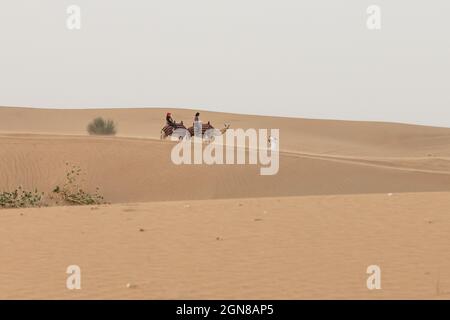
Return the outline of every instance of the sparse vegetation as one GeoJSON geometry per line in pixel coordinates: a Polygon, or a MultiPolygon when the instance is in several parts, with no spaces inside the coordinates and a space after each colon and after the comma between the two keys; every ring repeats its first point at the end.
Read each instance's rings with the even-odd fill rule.
{"type": "Polygon", "coordinates": [[[96,117],[92,122],[88,124],[87,129],[90,135],[113,135],[117,134],[116,125],[113,120],[106,120],[101,117],[96,117]]]}
{"type": "Polygon", "coordinates": [[[99,192],[99,188],[97,186],[95,193],[90,193],[82,189],[79,182],[83,182],[82,178],[83,174],[81,168],[77,166],[71,166],[66,162],[67,171],[66,172],[65,182],[61,187],[57,185],[44,203],[45,192],[40,192],[36,189],[33,191],[27,191],[21,186],[17,187],[14,191],[8,192],[0,192],[0,208],[17,208],[38,207],[51,204],[86,205],[96,205],[105,203],[104,198],[99,192]]]}
{"type": "Polygon", "coordinates": [[[94,194],[89,193],[82,189],[78,182],[78,178],[82,178],[82,171],[80,167],[76,166],[71,166],[66,162],[67,169],[66,180],[62,187],[58,186],[54,187],[53,193],[56,197],[57,205],[61,202],[69,204],[78,205],[90,205],[99,204],[103,203],[104,197],[99,194],[99,188],[97,187],[94,194]]]}
{"type": "Polygon", "coordinates": [[[41,203],[44,193],[40,193],[36,188],[34,191],[30,191],[24,190],[22,186],[18,186],[14,191],[10,192],[0,192],[0,208],[16,208],[33,207],[37,207],[43,205],[41,203]]]}

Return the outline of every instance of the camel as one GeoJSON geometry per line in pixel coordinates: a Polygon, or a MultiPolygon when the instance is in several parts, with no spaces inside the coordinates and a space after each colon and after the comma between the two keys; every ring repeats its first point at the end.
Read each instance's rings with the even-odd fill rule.
{"type": "Polygon", "coordinates": [[[163,140],[170,136],[171,137],[176,137],[180,140],[181,140],[185,137],[187,132],[187,128],[184,125],[182,120],[180,123],[176,123],[176,128],[172,128],[174,127],[168,125],[164,126],[161,130],[160,137],[161,140],[163,140]]]}
{"type": "Polygon", "coordinates": [[[207,131],[206,137],[205,137],[208,142],[212,142],[216,136],[220,136],[226,133],[226,132],[230,127],[232,125],[225,123],[224,122],[224,127],[221,129],[214,129],[211,134],[207,134],[209,133],[207,131]]]}
{"type": "MultiPolygon", "coordinates": [[[[207,124],[202,124],[202,136],[203,140],[209,143],[215,140],[213,139],[217,136],[223,135],[230,127],[230,124],[224,123],[224,128],[220,129],[216,129],[211,125],[209,120],[207,124]]],[[[189,135],[190,137],[194,136],[194,127],[192,126],[188,128],[189,135]]]]}

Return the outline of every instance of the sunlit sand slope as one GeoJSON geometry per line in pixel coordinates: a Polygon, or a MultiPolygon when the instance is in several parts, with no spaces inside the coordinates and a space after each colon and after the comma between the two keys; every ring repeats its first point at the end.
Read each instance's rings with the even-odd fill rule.
{"type": "Polygon", "coordinates": [[[282,198],[214,200],[128,204],[94,207],[62,207],[8,210],[0,211],[0,240],[2,244],[0,283],[0,298],[36,298],[65,299],[98,298],[115,299],[243,299],[394,298],[448,299],[450,295],[450,193],[412,193],[411,194],[322,196],[282,198]],[[66,290],[66,267],[74,264],[81,267],[82,290],[66,290]],[[366,286],[368,265],[378,265],[381,269],[381,290],[369,291],[366,286]]]}

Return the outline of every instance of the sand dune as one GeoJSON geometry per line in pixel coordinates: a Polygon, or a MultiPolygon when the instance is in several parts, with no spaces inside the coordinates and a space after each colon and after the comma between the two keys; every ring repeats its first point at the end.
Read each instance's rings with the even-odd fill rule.
{"type": "MultiPolygon", "coordinates": [[[[213,124],[232,123],[234,128],[280,128],[280,140],[281,158],[279,175],[262,177],[258,174],[259,166],[175,166],[170,160],[170,153],[173,143],[159,140],[159,132],[165,109],[63,110],[51,110],[12,108],[0,108],[0,157],[1,163],[0,178],[0,189],[11,189],[18,185],[48,191],[62,180],[66,162],[80,166],[85,170],[87,188],[92,189],[99,185],[109,202],[145,201],[305,195],[434,191],[450,191],[450,129],[398,124],[294,119],[235,115],[231,114],[202,112],[203,120],[209,119],[213,124]],[[116,120],[119,126],[119,136],[111,138],[89,137],[85,130],[87,124],[94,116],[102,116],[116,120]]],[[[171,110],[176,118],[189,120],[193,110],[171,110]]]]}
{"type": "MultiPolygon", "coordinates": [[[[202,121],[209,121],[218,128],[223,127],[223,123],[230,123],[233,128],[280,128],[282,139],[280,148],[285,151],[299,151],[311,153],[330,154],[360,156],[400,156],[421,157],[430,155],[445,157],[450,157],[450,129],[392,123],[321,120],[299,119],[208,112],[201,112],[202,121]]],[[[183,120],[187,125],[191,125],[195,110],[159,108],[136,109],[62,110],[46,109],[0,108],[0,133],[21,133],[86,135],[86,126],[95,116],[101,116],[115,120],[119,126],[119,136],[126,137],[139,137],[159,139],[160,130],[164,124],[165,113],[170,110],[177,121],[183,120]]]]}
{"type": "Polygon", "coordinates": [[[402,298],[448,299],[450,295],[450,254],[448,249],[450,193],[414,193],[389,196],[385,195],[360,195],[264,198],[141,203],[94,207],[55,207],[51,208],[6,210],[0,212],[0,239],[2,246],[0,281],[0,298],[105,299],[305,299],[357,298],[380,299],[402,298]],[[81,290],[70,291],[65,288],[67,265],[79,264],[82,274],[81,290]],[[366,268],[372,264],[379,265],[382,271],[382,290],[369,291],[366,286],[366,268]]]}
{"type": "MultiPolygon", "coordinates": [[[[0,267],[0,298],[132,298],[143,299],[164,298],[249,299],[268,298],[449,298],[450,284],[448,248],[450,229],[450,129],[389,123],[314,120],[268,117],[202,112],[202,118],[219,127],[224,123],[231,123],[233,128],[280,128],[280,170],[276,176],[260,176],[258,165],[174,165],[169,156],[175,142],[158,140],[166,109],[58,110],[16,108],[0,108],[0,191],[11,190],[18,186],[48,192],[64,182],[66,163],[80,166],[85,174],[83,185],[89,192],[99,187],[109,205],[0,210],[0,240],[2,244],[0,267]],[[119,134],[115,137],[87,136],[86,124],[96,116],[111,118],[119,124],[119,134]],[[73,292],[65,289],[66,267],[71,264],[81,265],[83,272],[83,290],[73,292]],[[365,286],[367,265],[379,264],[383,269],[382,291],[369,291],[365,286]]],[[[176,119],[190,121],[194,110],[171,109],[176,119]]]]}
{"type": "Polygon", "coordinates": [[[48,192],[64,182],[66,162],[78,165],[84,170],[87,189],[93,192],[98,185],[108,202],[153,201],[172,200],[311,195],[332,194],[377,193],[431,191],[450,191],[450,171],[447,166],[434,173],[433,167],[416,169],[412,166],[406,166],[401,160],[387,164],[380,161],[373,163],[367,160],[292,154],[281,154],[279,174],[271,176],[260,176],[258,165],[175,165],[171,162],[170,154],[173,143],[150,140],[86,137],[12,135],[0,137],[0,142],[3,147],[0,151],[1,168],[0,173],[0,187],[5,190],[11,190],[19,185],[48,192]]]}

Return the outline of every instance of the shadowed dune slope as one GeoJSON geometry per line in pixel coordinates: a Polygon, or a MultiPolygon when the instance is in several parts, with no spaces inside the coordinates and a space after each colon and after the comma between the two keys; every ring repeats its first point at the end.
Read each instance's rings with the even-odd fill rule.
{"type": "Polygon", "coordinates": [[[149,108],[145,109],[127,109],[69,110],[14,108],[0,108],[0,190],[10,190],[20,185],[48,192],[55,186],[63,182],[66,161],[79,166],[85,171],[86,186],[90,190],[100,187],[107,200],[113,202],[202,199],[333,194],[408,192],[450,190],[450,129],[389,123],[296,119],[206,112],[200,113],[204,122],[209,120],[218,128],[225,122],[231,123],[233,128],[280,128],[280,170],[276,176],[260,176],[260,165],[174,165],[169,156],[174,142],[159,140],[159,131],[163,124],[165,112],[171,110],[176,120],[184,120],[188,126],[194,110],[149,108]],[[86,124],[96,116],[114,119],[118,124],[118,137],[93,137],[86,134],[86,124]]]}
{"type": "Polygon", "coordinates": [[[409,192],[450,190],[450,175],[447,171],[436,173],[405,167],[401,161],[396,167],[388,167],[393,164],[363,162],[359,159],[333,158],[281,153],[279,174],[271,176],[260,176],[260,165],[174,165],[169,157],[174,143],[167,141],[160,141],[141,139],[57,136],[12,135],[0,137],[0,190],[11,190],[19,185],[47,192],[64,182],[66,162],[80,166],[84,172],[85,186],[92,191],[98,186],[109,202],[151,201],[168,200],[284,196],[332,194],[409,192]]]}

